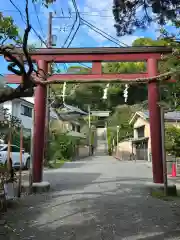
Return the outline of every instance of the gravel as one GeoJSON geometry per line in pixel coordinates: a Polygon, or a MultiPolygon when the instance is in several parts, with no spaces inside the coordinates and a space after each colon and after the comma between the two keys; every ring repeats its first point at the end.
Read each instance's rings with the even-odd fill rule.
{"type": "Polygon", "coordinates": [[[62,168],[58,169],[45,171],[44,180],[51,182],[51,191],[48,193],[26,196],[19,201],[14,203],[14,205],[2,218],[5,222],[4,227],[0,226],[0,240],[30,239],[42,240],[102,240],[133,240],[144,239],[149,240],[180,239],[180,201],[164,201],[150,197],[145,188],[144,183],[151,181],[151,169],[143,162],[120,162],[111,157],[105,156],[95,156],[95,157],[77,162],[65,164],[62,168]]]}

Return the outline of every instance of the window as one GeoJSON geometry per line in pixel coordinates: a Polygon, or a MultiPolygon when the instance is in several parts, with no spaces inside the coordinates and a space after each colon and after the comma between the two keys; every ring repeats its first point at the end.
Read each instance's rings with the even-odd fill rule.
{"type": "Polygon", "coordinates": [[[32,117],[32,108],[29,107],[24,105],[21,105],[21,115],[28,116],[28,117],[32,117]]]}
{"type": "Polygon", "coordinates": [[[78,124],[77,128],[77,132],[81,133],[80,132],[80,126],[78,124]]]}
{"type": "Polygon", "coordinates": [[[142,126],[138,128],[137,129],[138,138],[144,137],[144,130],[145,126],[142,126]]]}
{"type": "Polygon", "coordinates": [[[72,124],[72,131],[75,131],[76,128],[74,124],[72,124]]]}

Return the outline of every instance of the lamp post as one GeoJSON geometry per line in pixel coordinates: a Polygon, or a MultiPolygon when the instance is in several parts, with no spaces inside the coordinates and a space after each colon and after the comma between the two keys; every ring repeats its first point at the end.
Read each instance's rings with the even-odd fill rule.
{"type": "Polygon", "coordinates": [[[91,144],[91,109],[89,104],[88,107],[88,119],[89,133],[89,155],[90,157],[92,153],[91,144]]]}
{"type": "Polygon", "coordinates": [[[118,153],[118,148],[119,134],[119,130],[120,126],[118,125],[117,124],[117,129],[116,133],[117,141],[116,139],[117,143],[116,156],[118,153]]]}

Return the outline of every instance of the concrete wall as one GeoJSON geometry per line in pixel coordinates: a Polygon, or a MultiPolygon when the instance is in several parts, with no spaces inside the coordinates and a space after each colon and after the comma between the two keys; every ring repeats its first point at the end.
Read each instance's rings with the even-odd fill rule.
{"type": "Polygon", "coordinates": [[[131,156],[132,152],[132,144],[131,140],[125,140],[125,141],[118,143],[118,148],[117,157],[121,160],[129,160],[131,156]]]}
{"type": "Polygon", "coordinates": [[[79,158],[84,158],[89,156],[89,147],[87,146],[80,146],[79,149],[79,158]]]}

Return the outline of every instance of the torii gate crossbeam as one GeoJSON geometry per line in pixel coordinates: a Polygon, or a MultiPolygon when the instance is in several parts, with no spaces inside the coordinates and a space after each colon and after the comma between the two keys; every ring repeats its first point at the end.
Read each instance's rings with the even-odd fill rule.
{"type": "MultiPolygon", "coordinates": [[[[59,63],[64,62],[76,63],[81,62],[92,62],[92,73],[87,75],[68,74],[66,75],[54,75],[46,80],[51,81],[56,78],[63,81],[76,82],[96,82],[101,81],[108,82],[115,81],[118,79],[134,79],[135,82],[137,78],[148,77],[153,77],[158,75],[158,65],[157,67],[158,60],[161,60],[161,55],[171,53],[173,49],[164,47],[140,47],[118,48],[84,48],[76,49],[78,48],[61,49],[57,48],[49,49],[38,49],[30,52],[32,60],[38,64],[39,68],[43,70],[42,73],[46,76],[48,69],[48,62],[55,62],[59,63]],[[125,61],[143,61],[147,62],[147,73],[129,74],[103,74],[101,63],[112,61],[116,62],[125,61]]],[[[162,157],[161,136],[161,132],[160,109],[158,105],[159,95],[158,87],[156,82],[148,82],[148,101],[150,116],[151,147],[152,154],[153,178],[155,183],[163,183],[163,168],[162,157]]],[[[33,182],[41,182],[42,180],[43,155],[44,151],[45,128],[46,106],[46,86],[38,85],[35,91],[35,114],[33,152],[33,182]]],[[[14,75],[7,75],[6,79],[8,83],[20,83],[21,79],[14,75]]],[[[21,54],[22,50],[20,50],[21,54]]]]}

